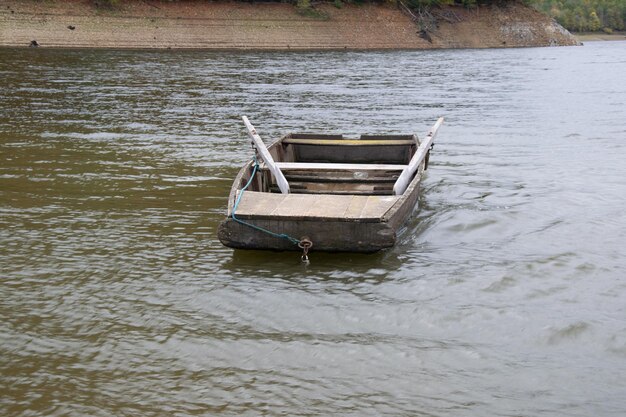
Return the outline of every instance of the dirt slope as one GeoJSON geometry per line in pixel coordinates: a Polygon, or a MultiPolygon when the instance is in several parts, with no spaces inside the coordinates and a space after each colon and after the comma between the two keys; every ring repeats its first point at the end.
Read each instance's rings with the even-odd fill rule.
{"type": "Polygon", "coordinates": [[[547,17],[518,4],[502,7],[485,7],[473,10],[456,7],[440,10],[439,25],[426,36],[421,36],[418,27],[409,16],[394,5],[386,4],[347,5],[337,8],[329,4],[317,6],[325,18],[301,16],[292,5],[280,3],[206,2],[193,1],[163,2],[150,0],[138,1],[120,1],[120,6],[113,10],[97,9],[91,0],[1,0],[0,5],[0,46],[27,46],[35,39],[41,47],[183,48],[226,49],[403,49],[464,48],[564,45],[576,44],[575,38],[547,17]]]}

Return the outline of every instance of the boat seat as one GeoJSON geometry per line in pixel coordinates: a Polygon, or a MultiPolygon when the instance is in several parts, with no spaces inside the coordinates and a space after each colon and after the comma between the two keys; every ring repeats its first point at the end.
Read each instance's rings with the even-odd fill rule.
{"type": "MultiPolygon", "coordinates": [[[[401,171],[407,166],[402,164],[364,164],[356,163],[352,164],[346,163],[321,163],[299,162],[276,162],[276,164],[282,171],[299,170],[341,171],[401,171]]],[[[262,169],[267,169],[265,164],[261,162],[260,167],[262,169]]]]}
{"type": "MultiPolygon", "coordinates": [[[[346,195],[393,195],[393,180],[386,183],[365,183],[361,182],[317,181],[293,181],[289,178],[290,193],[297,194],[323,194],[346,195]]],[[[279,192],[278,187],[274,185],[270,187],[270,191],[275,192],[279,192]]]]}
{"type": "Polygon", "coordinates": [[[301,194],[287,194],[247,191],[243,195],[237,210],[237,217],[241,219],[318,220],[327,221],[331,220],[365,222],[381,222],[392,207],[396,204],[400,197],[394,196],[347,195],[301,194]]]}
{"type": "Polygon", "coordinates": [[[415,140],[409,139],[332,139],[310,138],[286,138],[282,140],[282,144],[303,145],[316,145],[339,146],[407,146],[416,145],[415,140]]]}
{"type": "MultiPolygon", "coordinates": [[[[318,194],[342,194],[365,195],[390,195],[393,191],[393,185],[406,165],[396,164],[355,164],[319,163],[276,162],[277,166],[281,169],[290,186],[290,192],[295,193],[318,194]]],[[[273,183],[270,187],[272,192],[278,191],[273,183]]],[[[266,166],[262,163],[261,170],[267,170],[266,166]]]]}
{"type": "MultiPolygon", "coordinates": [[[[280,162],[276,164],[290,184],[294,182],[333,182],[356,183],[381,183],[394,182],[407,165],[395,164],[350,164],[328,163],[308,163],[286,162],[280,162]]],[[[262,163],[261,169],[265,170],[269,169],[262,163]]]]}

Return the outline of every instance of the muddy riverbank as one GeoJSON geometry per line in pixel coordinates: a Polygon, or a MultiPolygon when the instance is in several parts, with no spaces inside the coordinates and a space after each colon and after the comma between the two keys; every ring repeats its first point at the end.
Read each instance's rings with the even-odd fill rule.
{"type": "Polygon", "coordinates": [[[281,3],[200,2],[121,1],[115,8],[96,7],[91,0],[40,1],[28,0],[24,1],[6,0],[0,7],[0,46],[29,46],[33,40],[43,47],[97,48],[172,48],[281,50],[402,49],[473,48],[572,45],[578,43],[574,37],[548,17],[522,5],[488,6],[470,10],[460,7],[450,7],[436,11],[437,26],[424,33],[407,12],[392,4],[343,5],[339,8],[329,4],[317,5],[315,15],[303,15],[292,5],[281,3]]]}

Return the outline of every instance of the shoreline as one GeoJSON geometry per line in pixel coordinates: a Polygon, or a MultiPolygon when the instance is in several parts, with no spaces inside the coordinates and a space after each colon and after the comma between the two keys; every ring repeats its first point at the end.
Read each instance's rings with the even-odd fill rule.
{"type": "Polygon", "coordinates": [[[581,42],[611,41],[615,41],[626,40],[626,32],[617,32],[609,34],[602,32],[574,32],[573,35],[581,42]]]}
{"type": "Polygon", "coordinates": [[[471,9],[450,6],[438,10],[439,18],[437,27],[427,33],[421,32],[408,13],[389,3],[345,4],[339,8],[327,3],[316,6],[316,16],[304,16],[292,5],[283,3],[209,2],[145,0],[141,2],[121,1],[115,9],[95,8],[91,0],[49,0],[45,2],[34,0],[5,0],[0,7],[0,47],[28,47],[33,40],[41,47],[54,48],[178,49],[238,51],[263,50],[273,51],[334,50],[360,50],[478,48],[525,47],[577,45],[579,41],[550,18],[534,10],[516,3],[503,6],[488,6],[471,9]]]}

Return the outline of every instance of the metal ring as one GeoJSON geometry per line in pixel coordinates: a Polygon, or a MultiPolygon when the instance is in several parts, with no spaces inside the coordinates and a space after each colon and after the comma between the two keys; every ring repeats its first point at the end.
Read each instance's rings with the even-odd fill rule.
{"type": "Polygon", "coordinates": [[[298,248],[299,247],[302,249],[308,249],[312,247],[313,246],[313,242],[309,239],[307,237],[303,237],[298,244],[298,248]]]}

